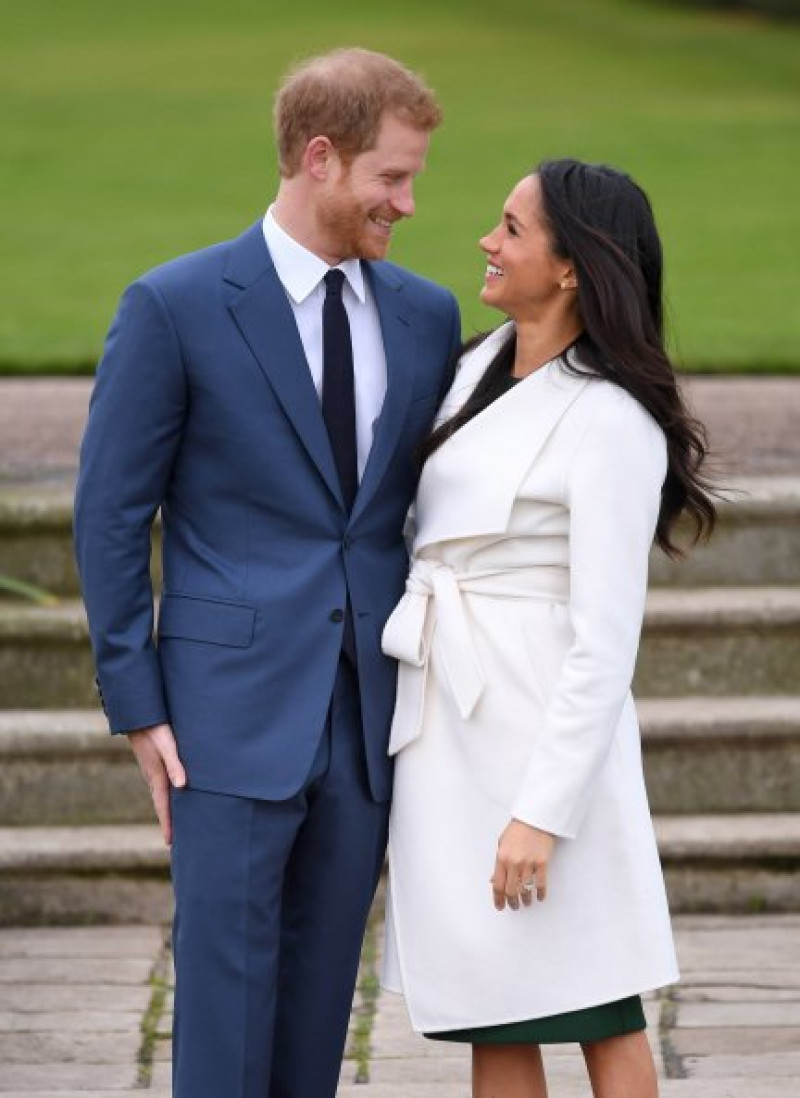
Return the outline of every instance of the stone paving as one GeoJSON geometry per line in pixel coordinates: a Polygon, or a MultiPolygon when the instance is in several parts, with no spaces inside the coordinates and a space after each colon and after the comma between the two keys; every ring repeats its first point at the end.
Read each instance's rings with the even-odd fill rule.
{"type": "MultiPolygon", "coordinates": [[[[125,927],[11,929],[0,931],[0,1098],[130,1098],[143,1092],[161,1098],[169,1096],[171,984],[167,934],[163,927],[125,927]]],[[[683,982],[646,1000],[650,1039],[660,1073],[662,1098],[794,1098],[800,1077],[800,915],[746,917],[678,916],[675,923],[683,982]]],[[[374,979],[382,927],[377,918],[368,937],[338,1098],[467,1098],[469,1091],[469,1050],[428,1041],[411,1033],[401,998],[376,989],[374,979]]],[[[551,1098],[589,1098],[590,1092],[578,1046],[562,1046],[545,1051],[551,1098]]]]}
{"type": "MultiPolygon", "coordinates": [[[[725,479],[731,475],[797,475],[800,470],[800,432],[796,429],[800,413],[800,377],[696,377],[685,377],[681,383],[691,407],[707,426],[712,446],[716,474],[725,479]]],[[[92,381],[86,378],[36,379],[4,378],[0,380],[0,484],[33,483],[59,485],[73,481],[77,460],[78,446],[85,421],[92,381]]]]}

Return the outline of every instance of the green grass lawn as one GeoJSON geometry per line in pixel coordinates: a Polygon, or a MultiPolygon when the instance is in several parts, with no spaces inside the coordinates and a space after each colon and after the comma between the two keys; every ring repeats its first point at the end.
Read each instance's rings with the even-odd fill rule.
{"type": "Polygon", "coordinates": [[[571,155],[613,163],[630,171],[651,194],[665,239],[673,344],[678,362],[691,369],[800,370],[800,280],[797,181],[800,170],[800,29],[796,25],[701,13],[645,0],[413,0],[383,5],[371,0],[280,2],[276,0],[139,0],[132,4],[95,0],[31,0],[23,6],[0,0],[0,121],[3,155],[0,165],[0,367],[89,366],[96,357],[120,291],[138,273],[174,255],[236,234],[261,215],[275,187],[270,115],[272,90],[291,60],[341,44],[359,44],[393,53],[424,72],[443,98],[447,116],[418,185],[418,215],[398,232],[392,258],[452,287],[462,303],[466,333],[498,320],[477,302],[483,263],[475,242],[492,224],[511,185],[543,156],[571,155]]]}

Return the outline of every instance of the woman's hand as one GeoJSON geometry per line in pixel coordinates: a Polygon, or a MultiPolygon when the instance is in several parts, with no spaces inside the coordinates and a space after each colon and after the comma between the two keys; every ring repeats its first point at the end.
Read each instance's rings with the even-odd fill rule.
{"type": "Polygon", "coordinates": [[[534,891],[539,902],[546,898],[548,865],[555,842],[555,836],[513,818],[500,837],[494,872],[491,880],[496,910],[503,910],[507,903],[514,911],[518,909],[521,895],[523,905],[531,906],[534,891]]]}

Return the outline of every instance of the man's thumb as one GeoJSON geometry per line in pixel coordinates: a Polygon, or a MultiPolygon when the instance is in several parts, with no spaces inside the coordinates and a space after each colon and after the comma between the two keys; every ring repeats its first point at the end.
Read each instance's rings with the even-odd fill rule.
{"type": "Polygon", "coordinates": [[[178,756],[174,739],[170,738],[170,742],[161,745],[161,749],[162,759],[170,781],[172,787],[181,788],[186,785],[187,781],[185,770],[178,756]]]}

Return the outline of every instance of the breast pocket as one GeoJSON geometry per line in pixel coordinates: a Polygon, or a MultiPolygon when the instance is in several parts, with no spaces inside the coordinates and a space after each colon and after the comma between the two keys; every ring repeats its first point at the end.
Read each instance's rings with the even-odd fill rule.
{"type": "Polygon", "coordinates": [[[254,607],[242,604],[231,603],[184,595],[168,594],[162,598],[159,612],[157,632],[159,639],[177,638],[224,646],[243,648],[249,647],[253,639],[256,611],[254,607]]]}

